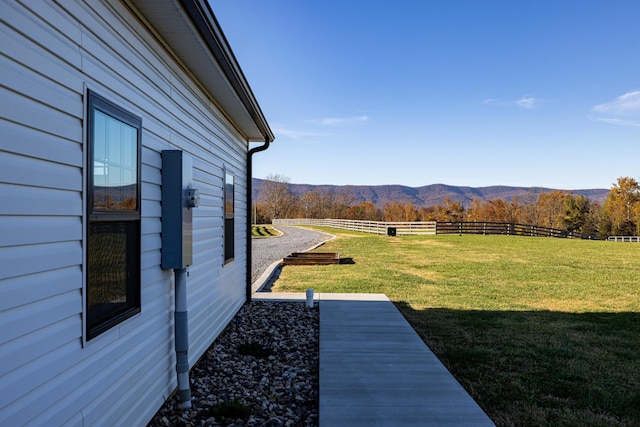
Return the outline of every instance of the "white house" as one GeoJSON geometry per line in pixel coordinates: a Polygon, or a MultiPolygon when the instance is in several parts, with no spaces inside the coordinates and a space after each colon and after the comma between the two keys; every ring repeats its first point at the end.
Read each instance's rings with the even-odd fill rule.
{"type": "Polygon", "coordinates": [[[178,386],[174,329],[176,306],[176,279],[185,280],[188,327],[188,364],[192,367],[246,300],[249,289],[250,251],[248,221],[252,153],[266,149],[274,137],[247,82],[206,0],[8,0],[0,2],[0,426],[39,425],[130,426],[146,424],[178,386]],[[163,169],[164,150],[175,150],[188,159],[190,189],[199,190],[199,206],[186,208],[193,222],[186,227],[192,242],[186,269],[164,265],[162,259],[173,247],[163,247],[163,180],[170,176],[163,169]]]}

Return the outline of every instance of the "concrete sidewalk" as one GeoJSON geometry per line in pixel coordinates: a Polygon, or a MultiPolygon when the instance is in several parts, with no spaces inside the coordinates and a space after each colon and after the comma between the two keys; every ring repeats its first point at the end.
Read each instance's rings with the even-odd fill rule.
{"type": "MultiPolygon", "coordinates": [[[[320,336],[319,419],[321,427],[348,426],[494,426],[492,422],[425,344],[388,298],[381,294],[316,294],[313,299],[320,304],[320,336]]],[[[305,301],[305,294],[295,293],[256,293],[253,300],[292,301],[305,301]]]]}

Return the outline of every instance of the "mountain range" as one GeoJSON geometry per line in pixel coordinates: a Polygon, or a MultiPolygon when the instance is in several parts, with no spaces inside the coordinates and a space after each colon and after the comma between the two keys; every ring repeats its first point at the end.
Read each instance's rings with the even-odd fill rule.
{"type": "MultiPolygon", "coordinates": [[[[489,186],[480,187],[455,186],[443,184],[434,184],[418,187],[413,187],[398,185],[378,185],[374,186],[360,185],[319,185],[286,183],[293,194],[300,196],[309,191],[332,192],[337,195],[346,194],[352,195],[356,202],[371,202],[377,207],[381,208],[387,203],[394,201],[401,203],[411,203],[417,207],[428,207],[440,204],[447,198],[453,201],[458,201],[466,207],[470,206],[474,198],[484,201],[492,199],[502,199],[510,202],[516,196],[521,203],[530,202],[536,198],[538,194],[556,190],[578,195],[583,195],[593,202],[603,203],[609,193],[609,189],[596,189],[566,190],[538,187],[489,186]]],[[[259,200],[261,184],[265,180],[253,178],[253,192],[254,200],[259,200]]]]}

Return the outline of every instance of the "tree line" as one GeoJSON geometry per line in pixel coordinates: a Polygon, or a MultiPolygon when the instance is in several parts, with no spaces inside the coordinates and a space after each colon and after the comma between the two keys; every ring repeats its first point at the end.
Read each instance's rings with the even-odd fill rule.
{"type": "Polygon", "coordinates": [[[478,222],[504,222],[528,224],[567,230],[573,232],[603,236],[614,235],[640,235],[640,183],[631,177],[620,177],[612,186],[604,203],[595,202],[582,195],[574,195],[570,192],[554,191],[533,195],[527,201],[515,197],[509,201],[501,199],[480,200],[476,197],[467,208],[458,201],[446,199],[440,204],[428,207],[417,207],[410,203],[392,201],[379,208],[369,201],[358,202],[354,195],[327,190],[312,190],[297,196],[290,190],[288,178],[280,175],[268,175],[261,185],[258,199],[254,205],[254,222],[259,223],[269,223],[275,218],[304,218],[321,219],[326,218],[393,222],[422,221],[455,222],[465,221],[478,222]]]}

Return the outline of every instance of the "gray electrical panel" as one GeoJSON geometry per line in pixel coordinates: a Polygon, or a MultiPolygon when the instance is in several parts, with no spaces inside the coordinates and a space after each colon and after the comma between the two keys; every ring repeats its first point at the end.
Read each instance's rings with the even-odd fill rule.
{"type": "Polygon", "coordinates": [[[192,209],[199,206],[199,192],[193,186],[192,158],[180,150],[163,150],[162,155],[162,235],[161,268],[166,269],[183,269],[193,264],[192,209]]]}

